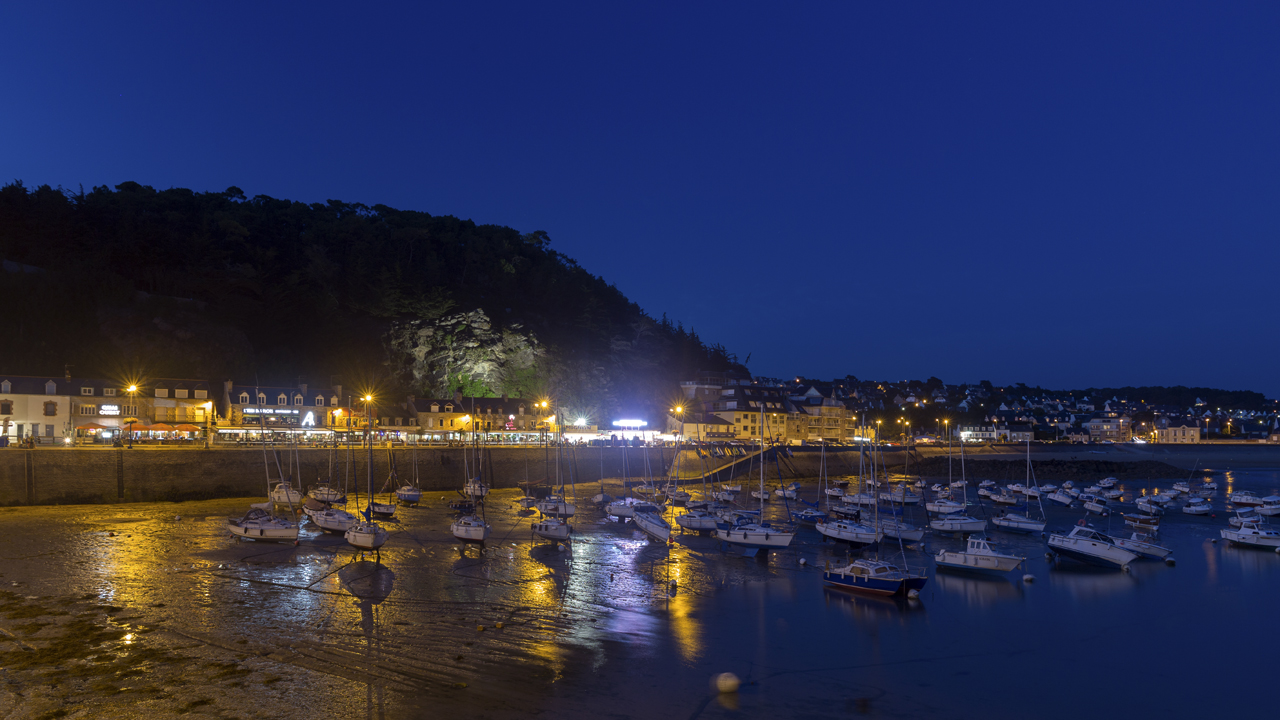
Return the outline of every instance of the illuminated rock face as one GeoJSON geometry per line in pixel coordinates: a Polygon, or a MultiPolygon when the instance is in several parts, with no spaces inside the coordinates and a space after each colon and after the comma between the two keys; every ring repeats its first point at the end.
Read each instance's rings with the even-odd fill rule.
{"type": "Polygon", "coordinates": [[[433,320],[418,320],[395,324],[388,333],[388,346],[421,389],[447,395],[460,385],[472,385],[464,388],[464,394],[473,395],[502,393],[520,394],[519,375],[532,369],[545,352],[533,335],[522,332],[520,324],[497,330],[483,310],[453,314],[433,320]]]}

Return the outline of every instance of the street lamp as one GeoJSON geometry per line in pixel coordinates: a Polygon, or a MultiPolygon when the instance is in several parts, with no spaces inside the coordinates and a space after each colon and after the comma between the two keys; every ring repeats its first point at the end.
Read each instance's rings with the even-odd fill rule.
{"type": "Polygon", "coordinates": [[[371,453],[372,445],[372,419],[370,407],[373,398],[371,394],[366,394],[363,398],[366,414],[366,441],[371,453]]]}
{"type": "Polygon", "coordinates": [[[137,410],[134,404],[136,402],[135,398],[137,390],[136,384],[131,384],[127,389],[130,399],[132,412],[130,413],[127,433],[128,435],[128,448],[132,450],[132,424],[136,419],[134,416],[137,410]]]}
{"type": "Polygon", "coordinates": [[[203,405],[206,411],[206,427],[205,448],[210,449],[211,438],[212,416],[213,404],[211,400],[203,405]]]}

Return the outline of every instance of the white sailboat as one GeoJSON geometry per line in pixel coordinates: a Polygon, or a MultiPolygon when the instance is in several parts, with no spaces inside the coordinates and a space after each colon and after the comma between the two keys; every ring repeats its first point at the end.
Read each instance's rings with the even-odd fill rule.
{"type": "Polygon", "coordinates": [[[1042,504],[1040,508],[1040,519],[1036,519],[1030,516],[1030,499],[1034,497],[1039,504],[1040,493],[1036,483],[1030,458],[1030,440],[1028,439],[1026,449],[1026,457],[1027,483],[1021,490],[1027,499],[1028,513],[1003,512],[991,521],[996,527],[1010,532],[1031,533],[1040,533],[1044,531],[1046,523],[1042,504]]]}
{"type": "Polygon", "coordinates": [[[350,526],[343,535],[348,544],[362,551],[380,551],[380,547],[388,540],[388,533],[379,525],[373,521],[374,510],[372,477],[373,473],[373,455],[371,430],[372,418],[368,417],[370,397],[366,396],[366,426],[365,439],[368,450],[367,476],[369,499],[369,506],[364,510],[360,511],[360,517],[354,525],[350,526]]]}
{"type": "MultiPolygon", "coordinates": [[[[261,433],[264,467],[269,498],[267,502],[251,504],[249,509],[241,518],[227,518],[226,526],[232,536],[264,541],[289,542],[297,543],[299,530],[298,525],[292,519],[275,515],[272,511],[275,504],[274,499],[270,497],[272,491],[270,470],[267,462],[265,432],[265,426],[261,433]]],[[[293,516],[293,507],[286,494],[283,504],[290,505],[290,515],[293,516]]],[[[277,455],[276,463],[278,472],[283,476],[277,455]]]]}
{"type": "Polygon", "coordinates": [[[635,525],[652,538],[664,543],[670,541],[671,526],[659,513],[647,510],[642,510],[634,513],[632,520],[635,525]]]}
{"type": "Polygon", "coordinates": [[[399,501],[410,505],[415,505],[421,500],[422,494],[418,473],[418,467],[416,453],[417,444],[416,439],[411,449],[412,478],[410,482],[406,483],[395,490],[395,495],[399,501]]]}
{"type": "MultiPolygon", "coordinates": [[[[764,484],[765,466],[763,436],[760,447],[760,473],[759,480],[760,504],[759,519],[754,522],[745,522],[733,525],[722,523],[716,528],[716,537],[722,541],[745,548],[748,554],[754,554],[760,549],[776,549],[788,547],[794,538],[795,533],[786,528],[777,528],[764,521],[764,503],[765,489],[764,484]]],[[[764,428],[764,403],[760,405],[760,427],[764,428]]]]}
{"type": "MultiPolygon", "coordinates": [[[[974,533],[986,531],[987,520],[972,517],[963,512],[958,512],[941,515],[930,520],[929,527],[936,531],[946,533],[974,533]]],[[[961,452],[961,481],[962,497],[961,501],[967,506],[967,480],[965,476],[965,463],[964,446],[963,441],[960,446],[961,452]]],[[[994,481],[986,480],[980,483],[979,494],[985,490],[989,492],[989,488],[995,485],[994,481]]]]}
{"type": "Polygon", "coordinates": [[[815,523],[815,528],[823,537],[847,542],[857,545],[868,545],[879,541],[882,537],[881,533],[873,527],[860,523],[839,519],[815,523]]]}

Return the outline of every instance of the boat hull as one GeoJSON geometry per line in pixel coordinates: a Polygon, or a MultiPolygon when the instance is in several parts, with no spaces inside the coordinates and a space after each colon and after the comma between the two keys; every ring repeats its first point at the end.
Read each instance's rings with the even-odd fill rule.
{"type": "Polygon", "coordinates": [[[950,533],[966,533],[981,532],[987,528],[987,521],[983,519],[944,517],[930,521],[930,527],[936,531],[950,533]]]}
{"type": "Polygon", "coordinates": [[[671,529],[669,524],[665,520],[650,512],[636,512],[632,519],[634,524],[639,528],[647,535],[654,539],[664,543],[669,541],[671,529]]]}
{"type": "Polygon", "coordinates": [[[985,555],[956,552],[942,551],[935,556],[935,563],[940,569],[981,574],[1004,574],[1018,567],[1024,560],[1024,558],[999,555],[985,555]]]}
{"type": "Polygon", "coordinates": [[[717,528],[716,533],[717,538],[725,542],[747,548],[766,549],[779,549],[788,547],[794,537],[794,533],[781,532],[774,530],[733,528],[729,529],[717,528]]]}
{"type": "Polygon", "coordinates": [[[1138,557],[1136,553],[1117,547],[1100,543],[1055,535],[1051,535],[1048,544],[1051,550],[1063,556],[1088,564],[1106,567],[1126,567],[1138,557]]]}
{"type": "Polygon", "coordinates": [[[531,524],[531,529],[534,534],[542,538],[559,542],[568,540],[573,529],[566,523],[551,521],[544,521],[531,524]]]}
{"type": "Polygon", "coordinates": [[[823,578],[824,584],[829,587],[868,594],[886,596],[905,595],[914,590],[918,591],[923,588],[927,581],[925,577],[912,577],[887,579],[843,574],[838,572],[826,571],[823,578]]]}

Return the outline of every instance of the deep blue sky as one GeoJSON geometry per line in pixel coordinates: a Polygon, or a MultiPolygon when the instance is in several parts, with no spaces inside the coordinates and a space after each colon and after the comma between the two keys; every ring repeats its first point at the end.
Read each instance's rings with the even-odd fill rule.
{"type": "Polygon", "coordinates": [[[332,198],[427,211],[549,233],[555,246],[616,285],[656,317],[664,312],[745,357],[756,374],[1015,381],[1052,386],[1179,384],[1255,389],[1280,396],[1277,220],[1280,164],[1280,6],[1275,3],[688,3],[398,3],[59,3],[4,4],[0,31],[8,67],[0,77],[0,178],[73,187],[137,182],[312,201],[332,198]]]}

